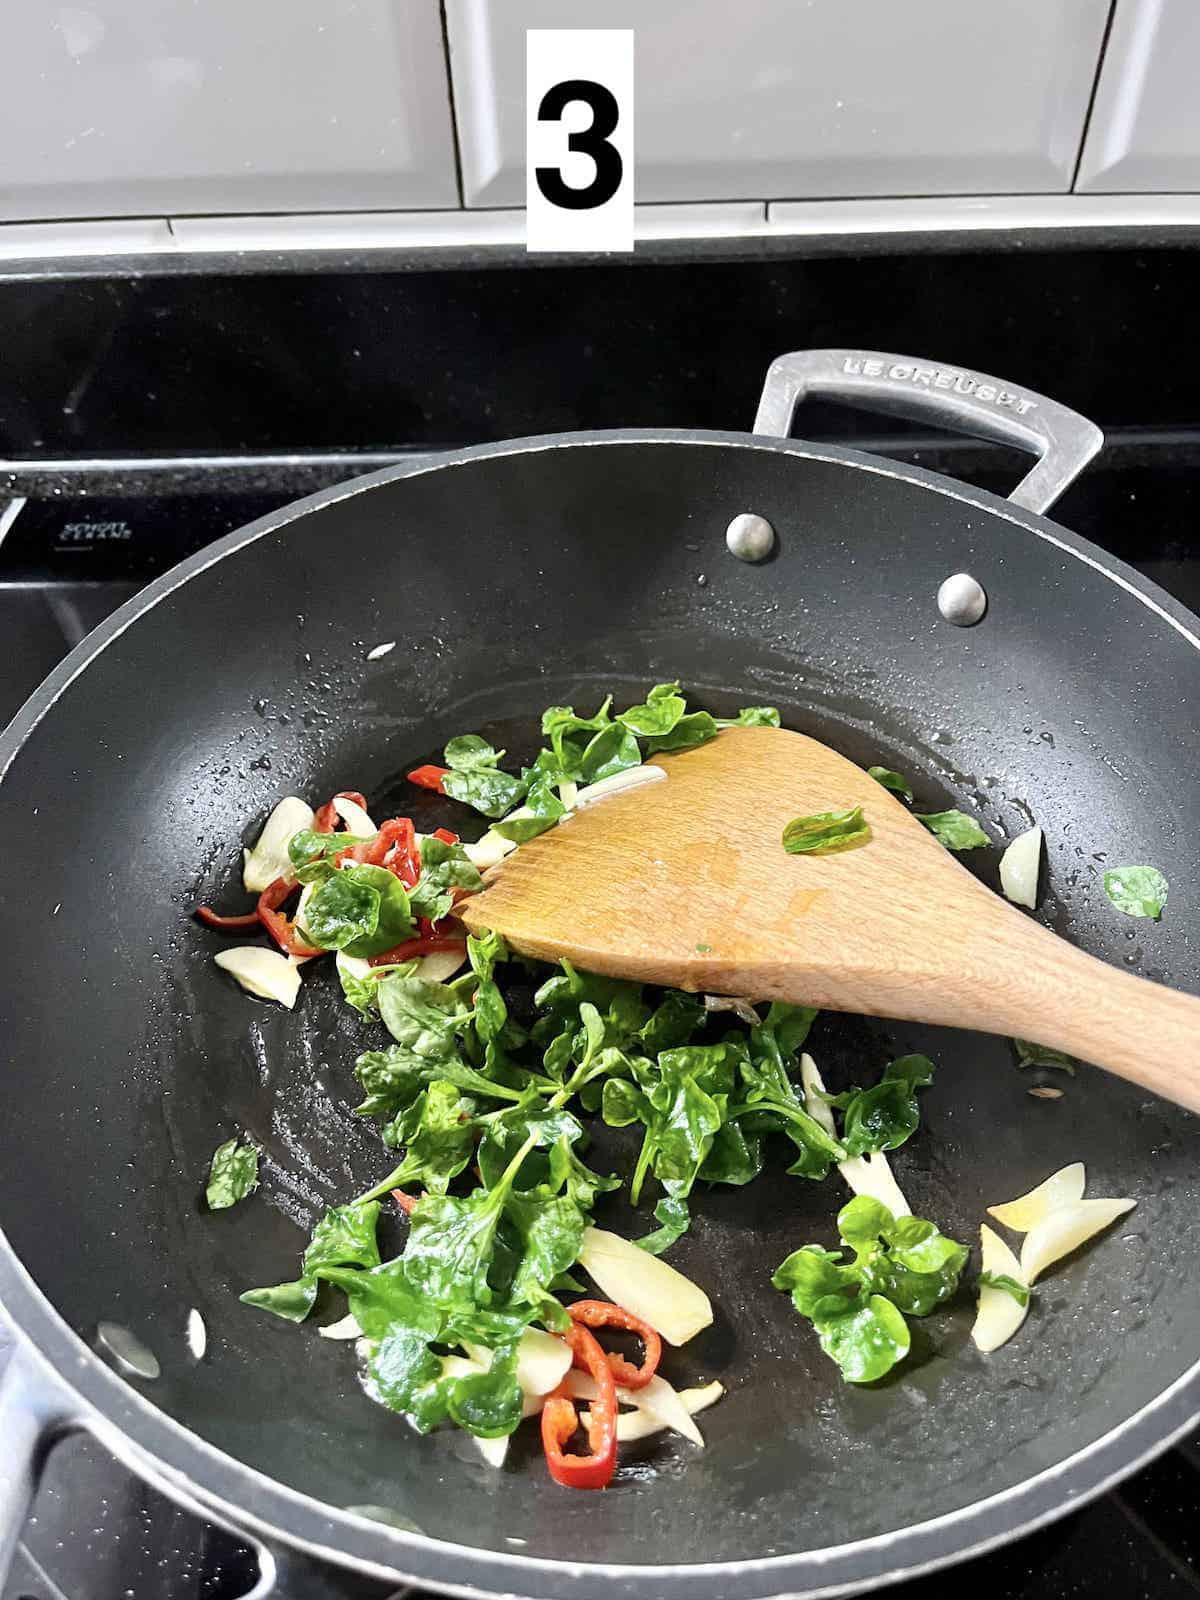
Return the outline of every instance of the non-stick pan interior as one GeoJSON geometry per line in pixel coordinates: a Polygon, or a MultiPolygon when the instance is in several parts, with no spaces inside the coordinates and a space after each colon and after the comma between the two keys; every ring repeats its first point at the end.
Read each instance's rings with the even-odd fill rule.
{"type": "MultiPolygon", "coordinates": [[[[639,696],[650,682],[678,677],[702,707],[776,702],[787,724],[911,776],[923,809],[965,804],[999,841],[1038,819],[1049,841],[1042,916],[1097,955],[1185,988],[1196,988],[1200,812],[1190,775],[1200,658],[1185,631],[1077,554],[966,500],[844,462],[714,439],[592,444],[488,456],[348,495],[248,543],[184,583],[107,646],[36,725],[1,784],[0,1015],[8,1094],[0,1129],[0,1224],[54,1305],[86,1339],[102,1318],[136,1329],[163,1364],[145,1395],[206,1439],[291,1486],[342,1506],[371,1506],[445,1541],[574,1561],[685,1562],[755,1558],[852,1541],[946,1514],[1055,1466],[1120,1425],[1186,1371],[1197,1356],[1197,1146],[1192,1120],[1091,1069],[1053,1079],[1063,1099],[1034,1099],[1006,1041],[912,1025],[822,1016],[809,1046],[835,1085],[871,1077],[893,1054],[920,1049],[939,1063],[917,1136],[893,1162],[916,1213],[973,1242],[985,1210],[1073,1159],[1087,1162],[1089,1194],[1135,1195],[1139,1207],[1096,1246],[1048,1275],[1019,1338],[988,1359],[970,1345],[971,1297],[920,1324],[912,1357],[889,1382],[847,1388],[768,1276],[795,1245],[830,1242],[844,1189],[771,1173],[745,1189],[697,1194],[694,1226],[672,1255],[714,1298],[716,1325],[665,1368],[679,1382],[718,1376],[730,1392],[703,1420],[707,1450],[661,1438],[628,1450],[612,1491],[572,1496],[549,1483],[529,1425],[498,1474],[454,1431],[423,1439],[360,1392],[352,1350],[239,1305],[238,1290],[292,1276],[307,1229],[325,1204],[347,1200],[391,1164],[371,1129],[354,1117],[353,1056],[378,1040],[341,1001],[332,972],[310,967],[295,1014],[249,999],[211,965],[221,940],[189,919],[198,898],[240,910],[239,849],[279,795],[363,788],[377,816],[410,811],[429,826],[442,805],[409,789],[401,775],[455,732],[499,730],[514,752],[532,746],[543,705],[639,696]],[[238,1132],[262,1145],[265,1182],[255,1198],[219,1216],[203,1210],[202,1184],[214,1145],[238,1132]],[[1128,921],[1099,888],[1104,864],[1157,864],[1172,882],[1163,924],[1128,921]],[[933,603],[941,579],[968,568],[992,602],[978,629],[947,627],[933,603]],[[725,551],[725,524],[747,509],[769,516],[781,536],[776,559],[750,568],[725,551]],[[197,1363],[183,1335],[191,1307],[206,1320],[209,1351],[197,1363]]],[[[976,865],[995,882],[996,850],[976,865]]]]}

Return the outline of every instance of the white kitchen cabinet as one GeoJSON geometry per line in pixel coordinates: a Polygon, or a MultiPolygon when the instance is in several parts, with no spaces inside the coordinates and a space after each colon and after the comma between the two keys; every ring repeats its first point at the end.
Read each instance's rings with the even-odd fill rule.
{"type": "Polygon", "coordinates": [[[641,202],[1069,191],[1109,11],[1109,0],[770,0],[468,0],[446,0],[465,199],[468,206],[516,206],[524,203],[524,30],[529,27],[633,27],[635,34],[637,200],[641,202]]]}
{"type": "Polygon", "coordinates": [[[1079,171],[1077,188],[1092,192],[1196,192],[1200,184],[1200,0],[1118,0],[1079,171]]]}
{"type": "Polygon", "coordinates": [[[451,117],[438,0],[75,0],[8,0],[0,24],[0,220],[137,215],[449,207],[459,204],[451,117]]]}

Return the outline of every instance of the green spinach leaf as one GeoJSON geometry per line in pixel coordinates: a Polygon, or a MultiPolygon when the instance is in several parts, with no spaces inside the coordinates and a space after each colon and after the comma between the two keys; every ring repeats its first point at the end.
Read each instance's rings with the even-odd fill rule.
{"type": "Polygon", "coordinates": [[[385,1136],[386,1142],[406,1146],[405,1158],[390,1174],[360,1199],[375,1199],[393,1190],[421,1184],[432,1193],[445,1193],[451,1181],[470,1164],[477,1134],[475,1101],[462,1096],[457,1085],[438,1079],[418,1094],[409,1107],[394,1119],[385,1136]]]}
{"type": "Polygon", "coordinates": [[[1025,1284],[1007,1274],[1001,1274],[985,1271],[980,1274],[978,1282],[980,1287],[991,1287],[1009,1294],[1023,1308],[1028,1305],[1033,1291],[1025,1284]]]}
{"type": "Polygon", "coordinates": [[[807,1245],[789,1255],[772,1276],[772,1284],[778,1289],[791,1294],[795,1307],[802,1315],[811,1318],[817,1304],[832,1295],[856,1291],[860,1284],[860,1276],[856,1269],[841,1264],[841,1252],[830,1252],[816,1245],[807,1245]]]}
{"type": "Polygon", "coordinates": [[[422,916],[435,923],[446,916],[454,902],[454,889],[476,892],[482,887],[481,877],[476,867],[469,861],[461,844],[449,844],[433,835],[428,835],[420,842],[421,873],[417,883],[409,892],[411,910],[414,916],[422,916]]]}
{"type": "Polygon", "coordinates": [[[790,1293],[797,1310],[812,1320],[823,1349],[839,1364],[848,1382],[875,1382],[908,1353],[910,1336],[903,1315],[925,1315],[954,1292],[968,1255],[967,1248],[941,1234],[932,1222],[909,1216],[897,1218],[873,1196],[857,1196],[841,1209],[836,1223],[842,1240],[853,1252],[853,1261],[845,1263],[842,1254],[811,1245],[794,1252],[779,1266],[772,1280],[776,1287],[790,1293]]]}
{"type": "Polygon", "coordinates": [[[669,734],[686,712],[686,701],[679,691],[679,683],[660,683],[650,690],[643,704],[631,707],[619,714],[618,720],[634,735],[640,738],[661,737],[669,734]]]}
{"type": "Polygon", "coordinates": [[[913,800],[913,791],[908,781],[902,774],[881,766],[868,767],[868,775],[885,788],[897,794],[910,805],[913,800]]]}
{"type": "Polygon", "coordinates": [[[960,810],[951,809],[942,812],[927,814],[915,814],[917,818],[946,848],[957,852],[985,846],[992,842],[975,820],[960,810]]]}
{"type": "Polygon", "coordinates": [[[451,739],[444,748],[444,759],[447,766],[453,770],[464,772],[497,768],[506,753],[503,749],[498,751],[479,735],[469,734],[451,739]]]}
{"type": "Polygon", "coordinates": [[[777,728],[781,725],[780,713],[776,707],[747,707],[741,709],[733,719],[716,719],[717,728],[731,727],[762,726],[777,728]]]}
{"type": "Polygon", "coordinates": [[[794,819],[785,826],[782,837],[784,851],[791,854],[825,854],[858,847],[868,842],[871,837],[870,829],[864,818],[861,805],[851,809],[815,814],[794,819]]]}
{"type": "Polygon", "coordinates": [[[548,779],[539,776],[529,784],[525,799],[525,809],[531,814],[524,816],[511,816],[495,823],[492,830],[514,843],[521,844],[549,829],[566,813],[566,807],[548,779]]]}
{"type": "Polygon", "coordinates": [[[1016,1049],[1018,1059],[1017,1064],[1020,1069],[1033,1065],[1058,1068],[1072,1075],[1078,1062],[1072,1057],[1062,1052],[1026,1039],[1014,1038],[1012,1042],[1016,1049]]]}
{"type": "Polygon", "coordinates": [[[236,1137],[219,1146],[212,1157],[210,1173],[206,1188],[206,1201],[209,1211],[229,1208],[252,1192],[258,1186],[258,1149],[251,1145],[241,1145],[236,1137]]]}
{"type": "Polygon", "coordinates": [[[647,755],[659,753],[676,753],[697,747],[716,736],[719,729],[716,721],[709,713],[701,711],[681,716],[668,733],[648,737],[645,742],[647,755]]]}
{"type": "Polygon", "coordinates": [[[494,767],[478,766],[464,770],[451,770],[442,780],[443,793],[470,806],[487,818],[500,819],[523,799],[525,792],[525,781],[494,767]]]}
{"type": "Polygon", "coordinates": [[[670,990],[637,1033],[642,1046],[649,1055],[686,1044],[704,1026],[706,1015],[703,1004],[696,996],[677,990],[670,990]]]}
{"type": "Polygon", "coordinates": [[[345,950],[347,954],[363,958],[379,955],[412,938],[417,930],[411,914],[408,893],[395,875],[382,867],[362,864],[333,872],[316,886],[304,910],[303,933],[315,946],[328,950],[345,950]]]}
{"type": "Polygon", "coordinates": [[[852,1092],[848,1098],[843,1097],[844,1111],[842,1139],[848,1153],[856,1156],[879,1150],[894,1149],[907,1142],[919,1124],[917,1089],[933,1083],[934,1065],[926,1056],[912,1055],[894,1060],[886,1069],[882,1081],[870,1089],[852,1092]]]}
{"type": "Polygon", "coordinates": [[[410,977],[417,969],[417,960],[373,967],[367,976],[356,975],[340,964],[336,968],[344,998],[366,1021],[374,1020],[378,1015],[378,984],[386,977],[396,973],[410,977]]]}
{"type": "Polygon", "coordinates": [[[384,1024],[397,1043],[408,1047],[413,1054],[439,1059],[457,1054],[457,1038],[473,1023],[473,1012],[456,989],[449,985],[430,983],[420,978],[395,974],[379,983],[379,1009],[384,1024]]]}
{"type": "Polygon", "coordinates": [[[637,739],[620,720],[598,731],[583,750],[579,763],[580,782],[592,784],[641,764],[641,754],[637,739]]]}
{"type": "Polygon", "coordinates": [[[910,1335],[903,1315],[890,1301],[878,1294],[861,1294],[852,1299],[837,1294],[817,1301],[811,1315],[822,1349],[838,1364],[846,1381],[858,1384],[871,1383],[882,1377],[909,1353],[910,1335]]]}
{"type": "Polygon", "coordinates": [[[493,1350],[491,1363],[487,1372],[462,1376],[452,1381],[447,1392],[447,1409],[450,1419],[460,1427],[480,1438],[495,1438],[510,1435],[522,1419],[524,1398],[516,1377],[517,1352],[515,1342],[493,1350]]]}
{"type": "Polygon", "coordinates": [[[302,1276],[296,1281],[244,1292],[239,1298],[243,1303],[268,1311],[286,1320],[300,1322],[306,1319],[316,1299],[318,1278],[329,1268],[346,1267],[368,1270],[379,1265],[376,1229],[379,1206],[371,1203],[330,1208],[314,1230],[302,1260],[302,1276]]]}
{"type": "Polygon", "coordinates": [[[1168,898],[1168,882],[1161,872],[1152,867],[1143,865],[1111,869],[1105,872],[1103,882],[1106,896],[1117,909],[1132,917],[1156,920],[1160,918],[1168,898]]]}
{"type": "Polygon", "coordinates": [[[356,836],[341,832],[318,833],[311,829],[301,829],[288,842],[288,853],[296,879],[303,884],[321,879],[333,871],[332,859],[343,850],[369,841],[369,836],[356,836]]]}
{"type": "Polygon", "coordinates": [[[612,697],[608,696],[592,718],[578,717],[571,706],[556,706],[546,709],[542,719],[542,734],[550,739],[551,750],[559,772],[564,778],[577,781],[582,778],[582,761],[584,751],[594,735],[612,724],[610,712],[612,697]]]}
{"type": "Polygon", "coordinates": [[[635,1241],[638,1246],[652,1255],[660,1255],[672,1246],[688,1229],[691,1221],[689,1208],[686,1201],[667,1195],[656,1205],[654,1215],[660,1225],[657,1229],[635,1241]]]}

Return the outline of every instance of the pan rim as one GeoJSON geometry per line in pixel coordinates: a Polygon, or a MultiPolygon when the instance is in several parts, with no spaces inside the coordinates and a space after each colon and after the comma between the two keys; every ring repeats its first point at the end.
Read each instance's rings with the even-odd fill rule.
{"type": "MultiPolygon", "coordinates": [[[[40,1357],[70,1401],[66,1416],[93,1430],[117,1456],[163,1491],[268,1548],[277,1543],[365,1575],[437,1585],[449,1593],[483,1597],[499,1591],[533,1600],[552,1600],[566,1577],[580,1600],[594,1600],[653,1581],[667,1600],[681,1600],[703,1590],[750,1600],[800,1588],[812,1596],[830,1596],[909,1578],[987,1551],[1046,1524],[1093,1499],[1186,1433],[1200,1417],[1200,1359],[1146,1405],[1080,1450],[1018,1484],[924,1522],[825,1549],[719,1562],[660,1565],[576,1563],[452,1543],[381,1524],[300,1493],[217,1448],[167,1414],[121,1378],[90,1349],[38,1287],[0,1228],[0,1306],[40,1357]],[[1060,1479],[1077,1479],[1063,1496],[1060,1479]]],[[[1072,532],[989,493],[927,471],[845,448],[731,432],[641,429],[542,435],[473,447],[386,468],[319,491],[229,533],[156,579],[106,620],[58,665],[0,735],[0,783],[38,725],[84,669],[142,616],[224,557],[329,504],[385,484],[488,458],[566,448],[650,443],[763,450],[834,464],[904,481],[989,513],[1079,560],[1136,599],[1200,652],[1200,620],[1151,581],[1072,532]]]]}

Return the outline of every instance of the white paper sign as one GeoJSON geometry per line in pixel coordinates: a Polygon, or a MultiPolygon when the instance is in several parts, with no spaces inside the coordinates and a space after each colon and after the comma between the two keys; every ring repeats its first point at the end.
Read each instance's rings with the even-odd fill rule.
{"type": "Polygon", "coordinates": [[[531,29],[527,31],[526,119],[527,249],[531,252],[627,252],[633,249],[634,156],[634,32],[629,29],[531,29]]]}

